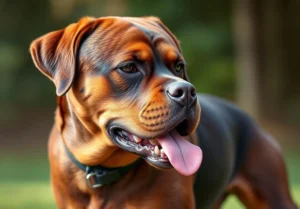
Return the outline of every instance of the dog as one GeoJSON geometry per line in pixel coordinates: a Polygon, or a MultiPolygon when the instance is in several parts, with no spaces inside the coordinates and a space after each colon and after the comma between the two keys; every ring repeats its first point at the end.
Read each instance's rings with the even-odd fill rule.
{"type": "Polygon", "coordinates": [[[51,169],[51,185],[58,208],[118,208],[157,209],[161,208],[182,209],[198,209],[219,208],[228,195],[235,194],[247,208],[297,209],[290,195],[286,169],[279,145],[245,113],[229,101],[205,94],[197,94],[195,88],[188,80],[185,61],[178,40],[158,17],[105,17],[99,18],[85,17],[61,30],[51,32],[31,42],[30,50],[35,66],[56,85],[57,105],[54,125],[51,132],[48,149],[51,169]]]}

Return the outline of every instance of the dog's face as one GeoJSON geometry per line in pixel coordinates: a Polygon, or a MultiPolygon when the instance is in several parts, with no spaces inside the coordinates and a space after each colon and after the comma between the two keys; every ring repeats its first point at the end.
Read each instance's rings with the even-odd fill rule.
{"type": "Polygon", "coordinates": [[[194,158],[202,158],[202,152],[181,137],[190,134],[197,128],[200,116],[200,108],[197,98],[195,89],[192,84],[188,82],[186,74],[186,65],[178,42],[172,33],[156,18],[130,18],[108,17],[98,19],[86,18],[75,24],[70,25],[66,29],[50,33],[33,42],[31,46],[31,52],[36,65],[39,69],[55,83],[58,96],[66,95],[69,107],[73,110],[80,121],[90,132],[98,135],[98,144],[102,149],[116,146],[141,156],[151,164],[161,168],[168,168],[173,165],[180,173],[185,174],[192,173],[192,171],[185,172],[181,161],[191,161],[191,157],[182,156],[182,159],[176,155],[186,149],[192,154],[197,165],[186,170],[194,170],[202,162],[194,158]]]}

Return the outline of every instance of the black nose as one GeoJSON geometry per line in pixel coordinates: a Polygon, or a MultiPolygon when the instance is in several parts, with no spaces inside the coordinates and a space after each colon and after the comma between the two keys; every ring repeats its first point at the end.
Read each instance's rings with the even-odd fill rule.
{"type": "Polygon", "coordinates": [[[196,92],[195,88],[191,83],[183,81],[179,81],[181,82],[173,82],[168,85],[166,91],[169,97],[174,101],[182,105],[188,105],[194,103],[196,100],[196,92]]]}

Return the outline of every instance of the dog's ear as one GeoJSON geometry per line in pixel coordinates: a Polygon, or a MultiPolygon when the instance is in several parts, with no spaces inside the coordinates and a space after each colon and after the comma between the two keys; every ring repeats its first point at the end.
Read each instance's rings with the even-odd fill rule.
{"type": "Polygon", "coordinates": [[[67,92],[71,86],[75,75],[76,63],[76,59],[78,52],[79,47],[85,38],[95,29],[97,25],[94,18],[87,17],[82,19],[77,23],[71,24],[64,29],[52,32],[49,33],[33,41],[30,46],[30,52],[35,65],[41,72],[53,81],[56,87],[56,95],[61,96],[67,92]]]}

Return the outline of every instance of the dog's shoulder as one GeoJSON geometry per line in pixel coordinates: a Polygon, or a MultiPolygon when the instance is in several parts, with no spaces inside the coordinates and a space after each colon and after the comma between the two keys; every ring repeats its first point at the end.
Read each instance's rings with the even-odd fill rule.
{"type": "Polygon", "coordinates": [[[241,165],[246,153],[248,145],[250,141],[258,131],[259,127],[254,119],[237,105],[232,102],[225,99],[210,95],[206,94],[198,94],[198,98],[200,103],[201,109],[201,118],[199,127],[198,134],[203,135],[210,136],[214,136],[213,138],[219,141],[214,143],[227,142],[233,145],[232,151],[235,153],[234,168],[232,175],[234,175],[241,165]],[[218,135],[217,137],[214,135],[218,135]]]}

